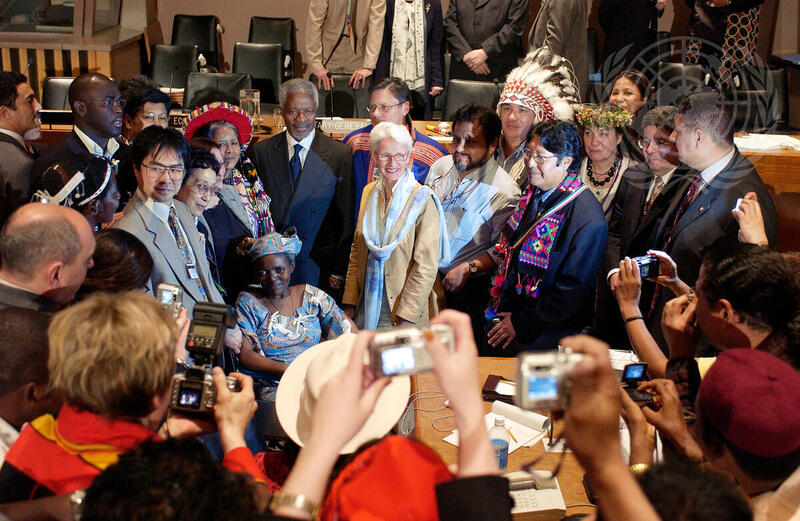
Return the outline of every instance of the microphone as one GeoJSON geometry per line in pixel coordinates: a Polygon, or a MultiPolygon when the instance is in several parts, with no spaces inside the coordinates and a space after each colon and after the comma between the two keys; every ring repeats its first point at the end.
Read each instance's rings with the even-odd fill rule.
{"type": "Polygon", "coordinates": [[[170,98],[172,104],[172,88],[173,84],[174,74],[179,67],[179,64],[175,64],[172,68],[170,75],[170,80],[168,90],[168,94],[170,98]]]}
{"type": "MultiPolygon", "coordinates": [[[[331,86],[330,93],[328,97],[330,100],[331,109],[331,113],[330,116],[333,117],[335,116],[334,105],[334,93],[333,86],[331,83],[331,86]]],[[[332,79],[332,75],[330,71],[329,70],[326,74],[329,79],[332,79]]]]}
{"type": "Polygon", "coordinates": [[[22,74],[27,76],[29,70],[31,66],[35,60],[35,57],[32,57],[28,60],[27,65],[22,74]]]}

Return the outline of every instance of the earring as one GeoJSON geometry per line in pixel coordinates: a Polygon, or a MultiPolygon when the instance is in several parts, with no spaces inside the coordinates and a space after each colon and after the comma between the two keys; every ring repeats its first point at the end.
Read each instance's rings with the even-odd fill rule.
{"type": "Polygon", "coordinates": [[[101,214],[103,210],[103,202],[97,199],[95,199],[90,203],[90,207],[89,208],[92,215],[96,216],[101,214]]]}

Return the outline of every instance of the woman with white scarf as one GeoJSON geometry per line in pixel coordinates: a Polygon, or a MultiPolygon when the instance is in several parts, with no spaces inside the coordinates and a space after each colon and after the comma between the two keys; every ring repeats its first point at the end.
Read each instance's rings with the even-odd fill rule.
{"type": "Polygon", "coordinates": [[[371,151],[381,178],[365,186],[362,197],[358,223],[352,247],[343,300],[343,309],[360,328],[371,329],[407,324],[425,324],[438,312],[437,297],[433,290],[439,264],[448,262],[449,248],[443,214],[439,201],[429,188],[418,183],[409,169],[412,140],[404,126],[382,121],[370,131],[371,151]]]}

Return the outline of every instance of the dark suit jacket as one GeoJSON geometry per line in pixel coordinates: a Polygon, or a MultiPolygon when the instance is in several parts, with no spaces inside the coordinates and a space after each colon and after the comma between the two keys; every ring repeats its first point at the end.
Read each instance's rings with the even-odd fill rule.
{"type": "MultiPolygon", "coordinates": [[[[763,182],[750,161],[736,150],[733,157],[726,167],[696,197],[676,223],[667,252],[676,262],[680,278],[691,286],[696,282],[701,265],[704,250],[722,238],[732,242],[737,241],[739,227],[731,212],[737,200],[752,190],[757,194],[770,244],[773,248],[777,242],[778,222],[775,207],[763,182]]],[[[662,220],[657,231],[657,245],[662,246],[673,224],[675,215],[697,171],[692,170],[687,175],[678,197],[674,198],[667,212],[668,217],[662,220]]],[[[662,349],[666,349],[660,325],[663,306],[673,295],[668,291],[661,291],[659,300],[649,323],[651,332],[662,349]]],[[[641,307],[646,308],[649,303],[643,303],[641,307]]]]}
{"type": "Polygon", "coordinates": [[[626,68],[637,55],[656,42],[658,18],[664,12],[655,9],[655,2],[642,0],[602,0],[598,12],[598,19],[606,38],[603,53],[604,60],[614,53],[613,63],[617,63],[618,59],[624,56],[624,62],[619,64],[620,70],[626,68]],[[625,50],[621,57],[615,53],[625,50]]]}
{"type": "Polygon", "coordinates": [[[303,245],[297,258],[291,284],[307,283],[325,289],[328,275],[334,274],[342,277],[346,276],[354,230],[354,179],[352,171],[352,152],[348,146],[323,134],[317,130],[295,188],[291,179],[286,131],[250,147],[249,155],[257,169],[267,194],[271,199],[271,212],[276,229],[281,232],[290,226],[294,226],[303,245]]]}
{"type": "Polygon", "coordinates": [[[44,297],[31,292],[11,287],[4,284],[0,284],[0,309],[14,306],[16,307],[49,313],[56,313],[56,307],[51,301],[44,297]]]}
{"type": "Polygon", "coordinates": [[[452,57],[450,78],[489,81],[495,80],[503,82],[506,76],[517,64],[517,60],[521,53],[521,41],[528,19],[528,2],[524,0],[451,0],[444,21],[444,31],[452,57]],[[490,76],[473,74],[463,63],[463,57],[469,51],[482,48],[488,55],[487,63],[490,70],[490,76]]]}
{"type": "MultiPolygon", "coordinates": [[[[73,130],[66,138],[50,148],[48,152],[39,157],[34,163],[31,169],[31,189],[37,186],[44,172],[51,166],[62,161],[73,158],[84,159],[89,159],[90,153],[74,131],[73,130]]],[[[27,199],[29,200],[33,194],[29,193],[27,199]]]]}
{"type": "Polygon", "coordinates": [[[587,34],[588,16],[587,2],[583,0],[542,0],[541,6],[529,34],[529,50],[547,46],[555,53],[569,60],[577,79],[577,86],[582,98],[586,99],[588,91],[588,38],[587,34]]]}
{"type": "Polygon", "coordinates": [[[36,155],[29,152],[17,141],[12,137],[4,133],[0,133],[0,225],[4,222],[13,211],[30,200],[31,188],[31,179],[30,174],[36,155]]]}

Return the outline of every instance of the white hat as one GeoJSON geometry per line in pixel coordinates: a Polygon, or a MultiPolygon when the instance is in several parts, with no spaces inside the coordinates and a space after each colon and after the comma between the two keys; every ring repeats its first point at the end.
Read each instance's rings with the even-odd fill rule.
{"type": "MultiPolygon", "coordinates": [[[[276,398],[276,410],[279,422],[286,433],[298,446],[303,446],[311,431],[311,413],[322,388],[331,378],[347,365],[356,334],[347,333],[329,341],[323,342],[308,349],[294,359],[284,373],[279,383],[276,398]]],[[[383,389],[371,414],[359,432],[342,448],[341,453],[352,453],[365,442],[382,437],[397,423],[407,406],[410,393],[410,380],[408,376],[397,376],[383,389]]]]}

